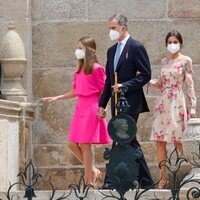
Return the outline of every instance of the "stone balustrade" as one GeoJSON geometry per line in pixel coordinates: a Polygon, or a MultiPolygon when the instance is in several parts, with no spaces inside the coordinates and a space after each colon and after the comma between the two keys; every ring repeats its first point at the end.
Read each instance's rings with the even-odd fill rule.
{"type": "MultiPolygon", "coordinates": [[[[182,140],[184,155],[192,164],[196,165],[196,169],[194,165],[190,172],[185,178],[185,179],[189,179],[190,177],[193,179],[198,180],[200,181],[200,140],[200,118],[191,118],[187,123],[187,125],[185,133],[182,139],[182,140]]],[[[198,188],[199,186],[199,185],[194,183],[190,183],[185,186],[188,187],[189,187],[197,185],[198,188]]]]}
{"type": "Polygon", "coordinates": [[[0,100],[0,191],[7,191],[11,183],[19,182],[17,175],[22,168],[24,168],[24,164],[31,159],[32,155],[31,156],[32,136],[32,123],[34,119],[35,104],[28,103],[22,102],[17,102],[5,100],[0,100]]]}

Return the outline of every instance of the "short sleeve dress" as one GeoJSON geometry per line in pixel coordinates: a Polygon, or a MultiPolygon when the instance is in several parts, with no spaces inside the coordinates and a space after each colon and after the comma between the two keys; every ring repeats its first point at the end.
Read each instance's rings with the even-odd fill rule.
{"type": "Polygon", "coordinates": [[[190,57],[182,55],[178,59],[173,60],[167,57],[162,60],[162,67],[161,71],[160,78],[156,80],[159,84],[160,95],[158,97],[155,106],[151,136],[150,140],[156,141],[175,142],[180,142],[181,136],[183,135],[186,125],[187,120],[190,116],[191,110],[196,110],[196,100],[193,80],[192,75],[193,72],[192,67],[192,61],[190,57]],[[183,87],[186,91],[184,96],[183,89],[183,87]],[[182,86],[186,85],[186,88],[182,86]]]}
{"type": "Polygon", "coordinates": [[[96,63],[93,66],[93,72],[90,74],[86,74],[82,71],[78,73],[76,72],[74,75],[73,87],[74,91],[78,98],[76,105],[74,114],[71,123],[69,131],[68,140],[77,143],[82,143],[103,144],[107,144],[111,142],[110,138],[107,131],[107,124],[106,119],[99,119],[97,115],[98,113],[98,104],[99,98],[103,90],[105,81],[105,71],[103,67],[96,63]]]}

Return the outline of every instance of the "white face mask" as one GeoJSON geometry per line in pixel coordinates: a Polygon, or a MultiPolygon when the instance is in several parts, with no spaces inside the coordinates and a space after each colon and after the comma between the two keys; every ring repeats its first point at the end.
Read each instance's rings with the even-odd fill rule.
{"type": "Polygon", "coordinates": [[[109,33],[109,36],[112,41],[117,40],[119,39],[120,35],[120,33],[118,31],[114,30],[111,29],[109,33]]]}
{"type": "Polygon", "coordinates": [[[85,51],[82,49],[76,49],[75,51],[75,55],[77,59],[84,59],[85,57],[85,51]]]}
{"type": "Polygon", "coordinates": [[[173,54],[179,51],[180,49],[180,45],[178,42],[177,44],[171,43],[173,44],[168,44],[167,46],[167,50],[171,53],[173,54]]]}

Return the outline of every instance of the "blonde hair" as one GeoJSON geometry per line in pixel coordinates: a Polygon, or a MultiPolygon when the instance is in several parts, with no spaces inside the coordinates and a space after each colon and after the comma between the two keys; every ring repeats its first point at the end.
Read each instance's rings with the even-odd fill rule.
{"type": "Polygon", "coordinates": [[[89,36],[85,36],[78,40],[80,42],[85,46],[86,50],[85,55],[85,59],[80,59],[78,60],[77,73],[79,73],[82,69],[84,65],[84,72],[87,74],[91,74],[93,70],[93,65],[94,63],[98,63],[98,60],[96,54],[96,44],[95,40],[91,37],[89,36]]]}

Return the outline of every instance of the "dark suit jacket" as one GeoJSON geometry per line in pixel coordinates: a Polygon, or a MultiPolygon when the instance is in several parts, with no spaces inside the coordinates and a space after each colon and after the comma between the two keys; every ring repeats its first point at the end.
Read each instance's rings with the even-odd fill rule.
{"type": "MultiPolygon", "coordinates": [[[[127,112],[127,114],[131,115],[138,114],[142,112],[147,112],[149,110],[144,94],[143,90],[143,86],[148,83],[151,78],[151,70],[148,55],[144,47],[140,42],[133,39],[129,37],[119,59],[118,65],[116,70],[118,78],[118,83],[122,83],[128,89],[125,95],[127,99],[130,106],[127,112]],[[137,72],[139,73],[137,76],[137,72]]],[[[106,74],[107,76],[104,89],[99,102],[99,107],[105,108],[111,96],[111,103],[112,115],[114,115],[114,98],[112,95],[112,91],[111,86],[114,85],[114,57],[117,45],[117,43],[108,49],[107,55],[106,74]]]]}

